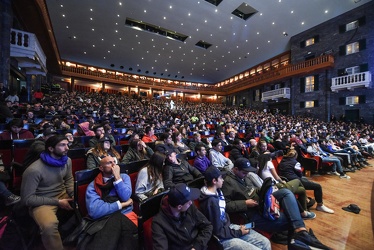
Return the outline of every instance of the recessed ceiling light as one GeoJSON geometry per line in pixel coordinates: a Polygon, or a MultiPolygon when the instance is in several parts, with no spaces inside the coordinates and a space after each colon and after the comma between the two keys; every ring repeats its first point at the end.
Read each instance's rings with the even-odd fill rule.
{"type": "Polygon", "coordinates": [[[233,33],[234,37],[236,34],[237,33],[233,33]]]}
{"type": "Polygon", "coordinates": [[[119,5],[122,6],[122,2],[119,2],[119,5]]]}
{"type": "Polygon", "coordinates": [[[274,23],[276,22],[272,22],[272,25],[276,24],[274,23]]]}
{"type": "Polygon", "coordinates": [[[118,23],[115,23],[115,25],[118,25],[118,23]]]}
{"type": "Polygon", "coordinates": [[[218,9],[215,9],[215,12],[218,12],[218,9]]]}
{"type": "Polygon", "coordinates": [[[219,29],[222,29],[222,26],[219,26],[219,29]]]}
{"type": "Polygon", "coordinates": [[[172,9],[172,6],[169,6],[170,9],[172,9]]]}
{"type": "Polygon", "coordinates": [[[91,46],[95,47],[95,45],[93,45],[91,46]]]}
{"type": "Polygon", "coordinates": [[[76,39],[76,36],[73,36],[74,39],[76,39]]]}
{"type": "Polygon", "coordinates": [[[96,29],[92,28],[92,32],[93,31],[96,29]]]}
{"type": "Polygon", "coordinates": [[[63,5],[60,5],[60,7],[63,7],[63,5]]]}
{"type": "Polygon", "coordinates": [[[122,38],[119,38],[119,40],[122,40],[122,38]]]}
{"type": "Polygon", "coordinates": [[[329,11],[327,10],[325,10],[326,15],[329,11]]]}
{"type": "Polygon", "coordinates": [[[104,38],[100,39],[103,41],[104,41],[104,38]]]}
{"type": "Polygon", "coordinates": [[[119,13],[117,16],[118,17],[120,17],[119,13]]]}
{"type": "Polygon", "coordinates": [[[233,18],[234,17],[230,17],[231,21],[233,18]]]}
{"type": "Polygon", "coordinates": [[[292,10],[291,13],[292,14],[295,12],[292,10]]]}
{"type": "Polygon", "coordinates": [[[92,12],[93,10],[91,7],[90,11],[92,12]]]}
{"type": "Polygon", "coordinates": [[[270,43],[270,40],[268,40],[268,43],[270,43]]]}
{"type": "Polygon", "coordinates": [[[110,50],[108,50],[108,53],[110,53],[110,50]]]}
{"type": "Polygon", "coordinates": [[[192,15],[190,14],[192,13],[188,13],[188,16],[192,15]]]}
{"type": "Polygon", "coordinates": [[[259,49],[259,47],[258,47],[255,49],[259,49]]]}
{"type": "Polygon", "coordinates": [[[66,26],[67,30],[69,27],[70,26],[66,26]]]}
{"type": "Polygon", "coordinates": [[[62,17],[65,17],[65,14],[62,14],[62,17]]]}
{"type": "Polygon", "coordinates": [[[264,15],[262,14],[264,13],[260,13],[260,16],[264,15]]]}
{"type": "Polygon", "coordinates": [[[144,10],[144,13],[148,12],[146,11],[148,10],[144,10]]]}
{"type": "Polygon", "coordinates": [[[166,17],[163,17],[164,20],[166,20],[166,17]]]}
{"type": "Polygon", "coordinates": [[[86,54],[86,52],[83,53],[86,54]]]}
{"type": "Polygon", "coordinates": [[[93,19],[91,16],[90,20],[92,21],[93,19]]]}
{"type": "Polygon", "coordinates": [[[257,32],[257,36],[258,35],[261,33],[257,32]]]}
{"type": "Polygon", "coordinates": [[[302,25],[304,25],[304,22],[301,22],[302,25]]]}
{"type": "Polygon", "coordinates": [[[113,44],[113,48],[114,47],[117,45],[113,44]]]}
{"type": "Polygon", "coordinates": [[[104,59],[106,59],[105,55],[103,58],[104,59]]]}

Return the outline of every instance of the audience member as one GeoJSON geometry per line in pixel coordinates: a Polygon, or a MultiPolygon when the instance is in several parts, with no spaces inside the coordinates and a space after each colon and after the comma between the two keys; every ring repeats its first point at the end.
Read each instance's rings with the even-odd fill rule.
{"type": "Polygon", "coordinates": [[[213,235],[217,237],[225,249],[271,249],[271,245],[270,241],[259,233],[252,229],[248,229],[243,225],[232,224],[228,215],[225,210],[226,206],[225,198],[221,190],[224,181],[221,173],[215,166],[211,166],[204,173],[206,184],[207,185],[201,188],[201,194],[199,200],[199,207],[202,212],[213,225],[213,235]]]}
{"type": "Polygon", "coordinates": [[[139,171],[136,182],[135,189],[135,193],[139,199],[142,201],[164,190],[163,179],[162,174],[165,162],[166,157],[163,153],[155,152],[150,158],[148,164],[139,171]]]}
{"type": "Polygon", "coordinates": [[[194,160],[194,167],[200,171],[202,173],[204,173],[207,168],[212,164],[206,155],[207,153],[207,149],[202,144],[198,144],[195,148],[195,151],[197,155],[195,159],[194,160]]]}
{"type": "Polygon", "coordinates": [[[153,151],[145,142],[139,139],[135,139],[130,142],[130,144],[128,150],[121,161],[121,163],[125,163],[125,164],[136,161],[148,159],[152,156],[154,152],[153,151]]]}
{"type": "Polygon", "coordinates": [[[23,174],[21,189],[21,195],[23,203],[28,207],[31,215],[39,227],[43,244],[46,249],[63,249],[62,241],[58,230],[59,220],[56,215],[64,212],[73,210],[69,203],[73,201],[74,185],[73,180],[71,159],[67,157],[68,147],[68,140],[61,135],[49,137],[45,144],[45,151],[40,154],[40,159],[30,165],[23,174]]]}
{"type": "Polygon", "coordinates": [[[215,139],[212,143],[212,149],[209,150],[209,158],[211,162],[211,164],[219,169],[223,169],[230,170],[234,165],[230,159],[226,157],[221,153],[222,151],[222,143],[219,139],[215,139]]]}
{"type": "Polygon", "coordinates": [[[96,221],[105,221],[104,225],[99,231],[95,233],[93,240],[88,244],[87,249],[126,249],[130,250],[138,248],[138,241],[137,218],[136,214],[132,210],[132,202],[131,196],[132,192],[130,179],[128,175],[120,173],[120,168],[116,163],[115,159],[109,155],[100,160],[100,173],[96,176],[95,180],[88,185],[86,193],[86,205],[89,216],[96,221]]]}
{"type": "Polygon", "coordinates": [[[166,159],[165,166],[163,172],[163,179],[165,190],[175,186],[175,184],[180,183],[187,183],[195,179],[203,176],[197,169],[193,167],[186,161],[182,159],[177,159],[176,151],[170,151],[165,153],[166,159]]]}
{"type": "Polygon", "coordinates": [[[99,141],[94,148],[92,148],[86,153],[87,157],[87,161],[86,164],[88,169],[98,168],[100,166],[100,162],[104,157],[109,156],[113,157],[116,164],[118,164],[121,158],[120,154],[111,146],[112,140],[106,135],[99,140],[99,141]]]}
{"type": "Polygon", "coordinates": [[[11,120],[8,125],[9,129],[10,130],[6,130],[0,134],[0,140],[6,140],[25,139],[34,139],[34,135],[28,130],[23,128],[24,126],[23,120],[18,118],[14,118],[16,119],[11,120]]]}
{"type": "Polygon", "coordinates": [[[195,188],[189,188],[183,183],[179,183],[169,191],[168,195],[163,198],[159,213],[154,218],[152,224],[153,250],[176,249],[193,249],[197,250],[206,249],[209,241],[212,235],[212,225],[202,213],[194,206],[193,201],[199,197],[200,191],[195,188]]]}

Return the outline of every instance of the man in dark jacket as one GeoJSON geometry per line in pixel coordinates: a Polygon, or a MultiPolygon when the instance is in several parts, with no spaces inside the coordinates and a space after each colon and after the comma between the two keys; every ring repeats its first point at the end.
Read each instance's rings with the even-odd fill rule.
{"type": "Polygon", "coordinates": [[[198,250],[207,248],[207,244],[211,237],[213,227],[203,214],[194,206],[193,201],[199,197],[200,193],[199,189],[186,187],[186,184],[181,183],[174,186],[165,198],[163,198],[160,212],[153,218],[152,226],[153,250],[159,250],[169,249],[188,250],[194,249],[198,250]]]}
{"type": "Polygon", "coordinates": [[[225,199],[221,190],[224,181],[220,172],[215,166],[210,166],[205,172],[204,174],[207,186],[204,186],[201,190],[201,194],[199,200],[200,209],[205,216],[212,222],[213,228],[213,234],[219,239],[222,244],[224,249],[254,249],[252,248],[261,249],[271,249],[271,244],[268,239],[255,231],[251,229],[247,229],[244,225],[231,224],[228,214],[225,211],[225,199]]]}
{"type": "Polygon", "coordinates": [[[253,167],[251,167],[249,160],[245,158],[240,158],[234,162],[234,166],[230,172],[225,177],[222,189],[226,202],[226,211],[229,213],[244,213],[248,217],[250,221],[254,222],[258,229],[269,232],[278,232],[286,230],[289,230],[289,249],[302,249],[297,247],[303,247],[306,249],[310,246],[322,249],[331,249],[321,243],[314,235],[312,229],[308,233],[300,213],[295,196],[289,189],[280,189],[277,191],[273,192],[273,196],[278,200],[283,210],[280,214],[279,218],[275,220],[266,219],[258,210],[259,200],[259,190],[255,188],[252,182],[247,176],[249,172],[253,171],[253,167]]]}
{"type": "Polygon", "coordinates": [[[166,164],[163,171],[163,180],[165,189],[172,187],[178,183],[187,183],[195,179],[204,176],[197,169],[193,167],[186,161],[182,159],[177,159],[175,151],[165,152],[166,156],[166,164]]]}

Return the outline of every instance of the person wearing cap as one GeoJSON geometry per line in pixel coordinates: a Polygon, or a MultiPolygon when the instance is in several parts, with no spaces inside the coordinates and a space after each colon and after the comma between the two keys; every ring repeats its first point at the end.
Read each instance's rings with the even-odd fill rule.
{"type": "Polygon", "coordinates": [[[273,192],[273,196],[278,200],[283,210],[280,214],[279,218],[275,220],[270,220],[264,217],[262,213],[259,212],[258,207],[260,198],[258,194],[260,189],[255,188],[250,178],[247,176],[249,172],[257,171],[254,167],[252,167],[248,159],[244,158],[240,158],[235,161],[233,169],[226,174],[222,188],[223,193],[226,201],[226,210],[229,214],[244,213],[249,220],[255,223],[256,227],[257,228],[263,231],[272,232],[278,232],[286,230],[289,230],[289,236],[288,240],[289,244],[289,248],[295,246],[295,244],[301,244],[322,249],[331,249],[324,245],[316,238],[311,229],[307,231],[299,210],[295,196],[290,190],[284,188],[273,192]]]}
{"type": "Polygon", "coordinates": [[[139,139],[135,139],[130,142],[129,148],[121,161],[121,162],[126,164],[131,162],[149,159],[153,154],[154,153],[152,149],[143,141],[139,139]]]}
{"type": "Polygon", "coordinates": [[[201,188],[201,194],[199,200],[199,207],[203,214],[212,222],[213,228],[213,233],[220,241],[224,249],[271,249],[271,243],[267,238],[252,229],[246,229],[244,225],[232,224],[228,215],[225,210],[226,208],[226,204],[224,196],[221,190],[224,181],[221,172],[215,166],[211,166],[205,171],[204,176],[207,185],[201,188]]]}
{"type": "Polygon", "coordinates": [[[16,118],[12,120],[8,123],[9,130],[6,130],[0,134],[0,140],[6,140],[25,139],[34,139],[34,135],[28,130],[23,128],[24,124],[22,119],[16,118]]]}
{"type": "Polygon", "coordinates": [[[88,186],[86,192],[86,206],[89,217],[94,220],[98,220],[107,216],[107,220],[103,228],[96,232],[93,240],[89,242],[87,249],[138,249],[138,244],[137,215],[132,211],[133,207],[133,202],[131,198],[132,190],[130,177],[126,174],[120,172],[120,167],[116,164],[116,160],[110,156],[106,156],[101,159],[99,168],[100,172],[92,182],[88,186]]]}
{"type": "Polygon", "coordinates": [[[208,159],[206,155],[207,151],[205,147],[203,145],[199,144],[195,146],[195,151],[197,155],[194,161],[194,167],[198,169],[201,173],[204,173],[205,171],[211,164],[210,160],[208,159]]]}
{"type": "Polygon", "coordinates": [[[213,227],[211,223],[196,207],[192,202],[200,197],[200,190],[195,188],[189,188],[185,183],[180,183],[172,187],[169,192],[162,200],[159,213],[153,218],[152,225],[153,250],[178,249],[182,250],[186,249],[194,249],[198,250],[207,248],[207,245],[212,235],[212,231],[213,227]]]}
{"type": "Polygon", "coordinates": [[[290,150],[287,154],[283,156],[282,160],[279,164],[278,169],[280,175],[286,178],[291,181],[296,179],[300,180],[306,190],[313,190],[314,192],[315,199],[317,203],[316,210],[332,214],[335,212],[331,209],[324,205],[323,200],[323,195],[322,186],[318,183],[314,182],[303,177],[301,165],[297,160],[297,150],[290,150]]]}
{"type": "Polygon", "coordinates": [[[98,143],[97,143],[95,147],[87,151],[86,156],[87,154],[87,159],[86,163],[87,169],[91,169],[99,167],[101,159],[105,157],[106,156],[112,156],[114,159],[116,164],[118,164],[121,158],[120,154],[112,147],[113,140],[106,134],[101,138],[100,138],[98,143]]]}
{"type": "Polygon", "coordinates": [[[234,165],[232,161],[228,158],[224,156],[221,152],[222,152],[222,143],[219,139],[215,139],[212,143],[212,148],[213,149],[209,150],[209,158],[213,166],[214,166],[220,169],[226,169],[230,170],[234,165]]]}
{"type": "Polygon", "coordinates": [[[165,165],[163,172],[163,179],[165,190],[174,186],[178,183],[187,183],[195,179],[203,176],[199,170],[191,166],[186,160],[182,159],[177,159],[177,155],[175,151],[165,151],[166,158],[165,165]]]}
{"type": "Polygon", "coordinates": [[[104,129],[104,125],[102,125],[100,124],[93,127],[93,130],[95,134],[95,136],[90,139],[89,142],[89,148],[90,146],[92,148],[96,146],[99,141],[104,135],[104,134],[111,138],[111,145],[114,146],[116,145],[114,137],[110,134],[106,134],[104,129]]]}
{"type": "Polygon", "coordinates": [[[72,164],[71,160],[67,155],[68,149],[68,141],[64,135],[57,135],[49,138],[45,143],[45,150],[40,154],[40,158],[29,166],[23,174],[21,189],[21,200],[25,206],[29,207],[29,213],[38,225],[40,229],[42,241],[45,249],[51,249],[62,250],[63,246],[58,228],[59,220],[57,216],[57,212],[67,215],[73,210],[69,203],[73,201],[74,183],[72,172],[72,164]]]}

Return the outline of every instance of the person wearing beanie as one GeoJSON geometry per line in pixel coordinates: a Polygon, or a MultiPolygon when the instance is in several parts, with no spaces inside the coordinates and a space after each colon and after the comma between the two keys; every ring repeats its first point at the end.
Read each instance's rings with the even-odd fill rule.
{"type": "Polygon", "coordinates": [[[172,249],[187,250],[196,249],[194,250],[206,249],[209,241],[212,235],[213,226],[208,220],[196,207],[193,203],[200,195],[199,189],[193,188],[189,188],[185,183],[180,183],[172,187],[167,195],[162,199],[160,212],[154,217],[152,224],[153,249],[156,250],[172,249]]]}
{"type": "Polygon", "coordinates": [[[30,214],[39,227],[43,244],[46,249],[62,250],[63,248],[61,237],[58,229],[59,221],[56,214],[63,214],[69,216],[73,209],[69,204],[73,201],[74,187],[74,182],[72,172],[72,164],[71,160],[67,155],[68,149],[68,141],[66,137],[62,135],[56,135],[47,139],[45,143],[45,150],[40,154],[40,158],[30,165],[24,172],[21,187],[21,200],[25,206],[29,208],[30,214]]]}
{"type": "Polygon", "coordinates": [[[228,215],[226,212],[226,201],[221,189],[224,182],[221,171],[217,167],[211,166],[206,169],[204,174],[206,186],[202,187],[199,202],[200,209],[207,219],[212,222],[213,228],[213,233],[220,241],[224,249],[271,249],[271,244],[269,240],[259,233],[252,229],[248,229],[243,225],[232,224],[228,215]]]}

